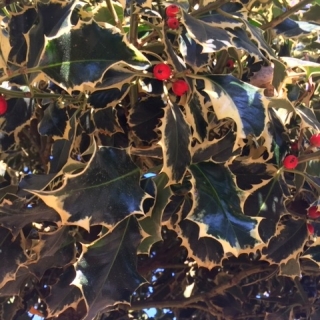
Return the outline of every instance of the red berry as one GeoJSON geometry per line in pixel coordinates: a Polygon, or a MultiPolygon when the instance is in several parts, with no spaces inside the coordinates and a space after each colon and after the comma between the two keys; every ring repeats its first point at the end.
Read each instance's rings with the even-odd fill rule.
{"type": "Polygon", "coordinates": [[[288,157],[287,155],[283,161],[283,166],[287,169],[292,169],[296,168],[296,167],[298,164],[298,158],[296,156],[292,155],[288,155],[288,157]]]}
{"type": "Polygon", "coordinates": [[[155,78],[159,80],[166,80],[170,78],[171,73],[171,69],[168,65],[163,63],[158,63],[160,64],[155,65],[153,69],[153,73],[155,78]]]}
{"type": "Polygon", "coordinates": [[[313,219],[318,219],[320,216],[320,210],[319,212],[317,206],[313,206],[309,208],[308,211],[308,216],[313,219]]]}
{"type": "Polygon", "coordinates": [[[234,61],[232,59],[228,59],[226,65],[226,67],[231,69],[234,68],[234,61]]]}
{"type": "Polygon", "coordinates": [[[7,111],[7,101],[3,98],[5,97],[0,96],[0,116],[4,115],[7,111]]]}
{"type": "Polygon", "coordinates": [[[169,5],[166,9],[166,13],[167,17],[176,17],[176,16],[179,12],[180,8],[176,5],[169,5]]]}
{"type": "Polygon", "coordinates": [[[320,147],[320,134],[318,133],[319,134],[315,134],[310,137],[310,141],[309,139],[311,145],[315,147],[320,147]]]}
{"type": "Polygon", "coordinates": [[[175,95],[180,96],[181,96],[188,91],[189,87],[186,81],[182,80],[176,80],[172,85],[172,89],[175,95]]]}
{"type": "Polygon", "coordinates": [[[174,29],[178,29],[179,27],[179,23],[178,19],[174,17],[170,17],[167,21],[167,24],[169,28],[174,29]]]}
{"type": "Polygon", "coordinates": [[[310,235],[311,233],[313,235],[315,231],[313,225],[309,224],[307,224],[307,228],[310,235]]]}

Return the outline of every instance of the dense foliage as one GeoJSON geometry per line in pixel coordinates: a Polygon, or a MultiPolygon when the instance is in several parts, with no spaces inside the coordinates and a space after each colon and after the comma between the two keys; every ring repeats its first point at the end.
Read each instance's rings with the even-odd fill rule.
{"type": "Polygon", "coordinates": [[[1,4],[0,62],[0,320],[24,320],[36,315],[48,319],[66,320],[167,319],[272,319],[320,319],[320,199],[320,72],[318,35],[320,31],[319,1],[251,0],[207,0],[172,3],[146,0],[127,1],[61,0],[5,1],[1,4]],[[145,312],[154,307],[154,317],[145,312]]]}

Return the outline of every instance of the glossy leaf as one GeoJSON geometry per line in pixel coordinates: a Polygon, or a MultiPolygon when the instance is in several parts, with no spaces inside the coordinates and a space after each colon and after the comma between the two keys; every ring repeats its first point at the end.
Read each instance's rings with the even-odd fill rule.
{"type": "Polygon", "coordinates": [[[62,187],[51,192],[31,192],[37,195],[50,207],[54,208],[59,214],[62,220],[62,224],[75,225],[81,226],[88,230],[90,225],[102,224],[108,227],[112,227],[121,220],[134,213],[142,213],[141,208],[141,204],[145,197],[147,196],[139,186],[140,175],[139,170],[131,160],[129,156],[125,150],[109,147],[101,147],[94,155],[83,172],[72,175],[67,175],[62,187]],[[81,200],[86,199],[85,203],[81,200]]]}
{"type": "Polygon", "coordinates": [[[67,91],[78,89],[82,89],[84,84],[94,86],[96,82],[101,80],[104,73],[115,64],[123,62],[135,68],[141,69],[145,69],[149,64],[146,58],[140,53],[133,46],[128,44],[123,36],[118,31],[111,28],[105,29],[100,27],[96,22],[93,21],[89,24],[85,24],[79,25],[77,29],[66,31],[57,37],[52,39],[48,39],[40,60],[39,69],[46,73],[50,78],[64,87],[67,91]],[[88,50],[77,50],[82,47],[91,48],[88,50]]]}
{"type": "Polygon", "coordinates": [[[183,114],[177,105],[175,104],[171,106],[169,104],[165,109],[165,114],[162,120],[162,125],[160,128],[162,135],[161,141],[159,142],[162,148],[164,162],[162,172],[166,173],[169,178],[169,182],[181,182],[187,168],[191,161],[190,149],[191,139],[191,134],[189,126],[187,123],[183,114]],[[183,157],[179,156],[182,154],[186,155],[183,157]]]}
{"type": "Polygon", "coordinates": [[[80,288],[84,295],[88,309],[86,320],[90,320],[100,311],[117,302],[128,304],[132,293],[145,281],[138,273],[136,269],[136,254],[140,239],[140,235],[138,223],[134,217],[129,217],[121,222],[110,232],[88,246],[83,246],[83,253],[76,265],[77,276],[73,283],[80,288]]]}
{"type": "Polygon", "coordinates": [[[202,79],[204,82],[204,92],[206,92],[211,100],[215,112],[219,120],[226,118],[230,118],[234,120],[237,126],[237,138],[245,138],[249,135],[254,135],[257,137],[261,135],[265,127],[268,102],[256,88],[229,75],[223,76],[218,76],[214,75],[202,79]]]}

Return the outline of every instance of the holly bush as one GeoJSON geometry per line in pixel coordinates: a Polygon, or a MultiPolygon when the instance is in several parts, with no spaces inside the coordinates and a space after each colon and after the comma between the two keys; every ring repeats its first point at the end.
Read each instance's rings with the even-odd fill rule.
{"type": "Polygon", "coordinates": [[[68,320],[165,319],[271,319],[320,319],[320,260],[320,149],[320,126],[319,1],[251,0],[183,1],[176,3],[145,0],[118,1],[70,0],[6,0],[1,3],[0,108],[0,320],[22,320],[39,316],[46,319],[68,320]]]}

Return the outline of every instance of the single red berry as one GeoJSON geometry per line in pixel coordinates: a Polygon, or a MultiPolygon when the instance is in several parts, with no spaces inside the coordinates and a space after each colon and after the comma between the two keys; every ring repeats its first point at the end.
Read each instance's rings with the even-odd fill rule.
{"type": "Polygon", "coordinates": [[[166,13],[167,17],[176,17],[176,16],[179,12],[180,8],[176,5],[172,5],[174,4],[170,5],[166,8],[166,13]]]}
{"type": "Polygon", "coordinates": [[[176,80],[172,85],[172,90],[176,96],[181,96],[186,93],[189,89],[189,87],[186,81],[182,80],[176,80]]]}
{"type": "Polygon", "coordinates": [[[226,63],[226,67],[231,69],[234,68],[234,61],[232,59],[228,59],[226,63]]]}
{"type": "Polygon", "coordinates": [[[320,133],[316,134],[315,134],[310,137],[310,141],[309,139],[311,145],[315,147],[320,147],[320,133]]]}
{"type": "Polygon", "coordinates": [[[313,225],[309,224],[307,224],[307,228],[310,235],[311,233],[313,235],[315,231],[313,225]]]}
{"type": "Polygon", "coordinates": [[[293,169],[297,167],[298,163],[298,158],[296,156],[292,155],[288,155],[288,157],[287,155],[283,161],[283,166],[287,169],[293,169]]]}
{"type": "Polygon", "coordinates": [[[179,23],[178,19],[174,17],[170,17],[167,21],[167,24],[169,28],[174,29],[178,29],[179,27],[179,23]]]}
{"type": "Polygon", "coordinates": [[[168,65],[163,63],[158,63],[160,64],[155,65],[153,69],[153,73],[155,78],[159,80],[166,80],[170,78],[171,73],[171,69],[168,65]]]}
{"type": "Polygon", "coordinates": [[[291,150],[294,151],[299,151],[299,147],[298,142],[294,142],[292,143],[291,144],[291,150]]]}
{"type": "Polygon", "coordinates": [[[308,211],[308,216],[313,219],[318,219],[320,216],[320,210],[319,212],[317,206],[313,206],[309,208],[308,211]]]}
{"type": "Polygon", "coordinates": [[[0,96],[0,116],[4,115],[7,111],[7,102],[4,97],[0,96]]]}

